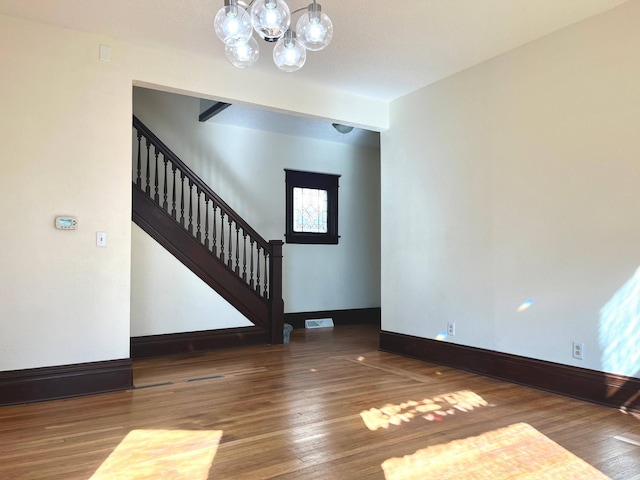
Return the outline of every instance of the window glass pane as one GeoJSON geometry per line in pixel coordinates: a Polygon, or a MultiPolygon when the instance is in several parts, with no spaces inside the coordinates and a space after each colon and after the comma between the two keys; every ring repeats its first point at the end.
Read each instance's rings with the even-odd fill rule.
{"type": "Polygon", "coordinates": [[[338,183],[339,175],[285,169],[286,175],[286,187],[285,238],[287,243],[337,245],[339,240],[338,229],[338,183]]]}
{"type": "Polygon", "coordinates": [[[327,233],[328,229],[327,223],[328,219],[328,193],[326,190],[307,188],[293,187],[293,232],[323,233],[327,233]]]}

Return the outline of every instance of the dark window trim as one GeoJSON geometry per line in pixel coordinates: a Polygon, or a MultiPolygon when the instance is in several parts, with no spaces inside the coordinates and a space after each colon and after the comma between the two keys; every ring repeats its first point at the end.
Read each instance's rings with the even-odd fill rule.
{"type": "Polygon", "coordinates": [[[340,175],[285,169],[286,193],[286,229],[285,238],[287,243],[300,244],[338,244],[339,237],[338,232],[338,195],[339,179],[340,175]],[[327,191],[328,207],[327,233],[297,232],[293,232],[293,191],[294,187],[321,189],[327,191]]]}

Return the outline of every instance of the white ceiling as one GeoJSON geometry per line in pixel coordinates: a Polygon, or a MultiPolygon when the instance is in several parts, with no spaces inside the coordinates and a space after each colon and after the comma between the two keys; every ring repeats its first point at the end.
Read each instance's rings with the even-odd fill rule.
{"type": "MultiPolygon", "coordinates": [[[[300,71],[280,75],[294,75],[304,82],[317,82],[356,95],[389,101],[567,26],[631,0],[413,0],[377,1],[321,0],[322,9],[334,23],[334,37],[328,48],[319,52],[309,52],[306,64],[300,71]]],[[[213,19],[224,0],[0,0],[0,14],[9,15],[103,35],[156,47],[169,48],[205,57],[225,59],[223,46],[213,31],[213,19]]],[[[261,57],[254,70],[277,71],[271,59],[271,45],[262,43],[261,57]]],[[[308,5],[311,0],[287,0],[292,10],[308,5]]]]}
{"type": "MultiPolygon", "coordinates": [[[[322,52],[310,52],[305,66],[301,71],[281,75],[295,75],[305,81],[321,82],[343,91],[387,101],[391,100],[576,22],[610,9],[629,0],[403,0],[387,1],[321,0],[323,11],[330,16],[334,25],[334,35],[331,45],[322,52]]],[[[169,47],[208,57],[224,58],[224,49],[212,30],[213,19],[224,0],[0,0],[0,13],[151,45],[169,47]]],[[[270,57],[271,47],[265,43],[257,69],[275,69],[270,57]]],[[[308,4],[310,0],[288,0],[292,10],[308,4]]]]}

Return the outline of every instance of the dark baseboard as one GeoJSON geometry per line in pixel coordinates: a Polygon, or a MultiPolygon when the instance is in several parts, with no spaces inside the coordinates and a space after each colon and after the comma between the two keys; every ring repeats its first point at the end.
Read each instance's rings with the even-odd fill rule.
{"type": "Polygon", "coordinates": [[[640,412],[640,378],[611,374],[482,349],[390,332],[380,331],[380,350],[411,357],[430,362],[449,366],[575,398],[635,412],[640,412]]]}
{"type": "Polygon", "coordinates": [[[381,310],[379,306],[375,308],[367,308],[340,310],[331,310],[310,312],[288,313],[284,313],[284,322],[290,324],[294,328],[305,328],[305,320],[309,319],[332,318],[335,325],[369,324],[379,326],[381,325],[381,310]]]}
{"type": "Polygon", "coordinates": [[[58,366],[0,372],[0,405],[10,405],[86,395],[111,391],[129,389],[133,387],[132,374],[132,364],[130,359],[115,360],[58,366]]]}
{"type": "Polygon", "coordinates": [[[215,349],[257,344],[269,343],[269,332],[263,327],[241,327],[237,328],[191,332],[136,337],[132,337],[130,342],[131,348],[131,358],[134,359],[175,354],[208,351],[215,349]]]}

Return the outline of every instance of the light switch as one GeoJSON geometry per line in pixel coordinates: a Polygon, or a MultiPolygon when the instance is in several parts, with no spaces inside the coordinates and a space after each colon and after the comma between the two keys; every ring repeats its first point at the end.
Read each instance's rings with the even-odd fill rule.
{"type": "Polygon", "coordinates": [[[96,235],[96,246],[99,247],[106,247],[107,245],[107,233],[105,232],[97,232],[96,235]]]}

